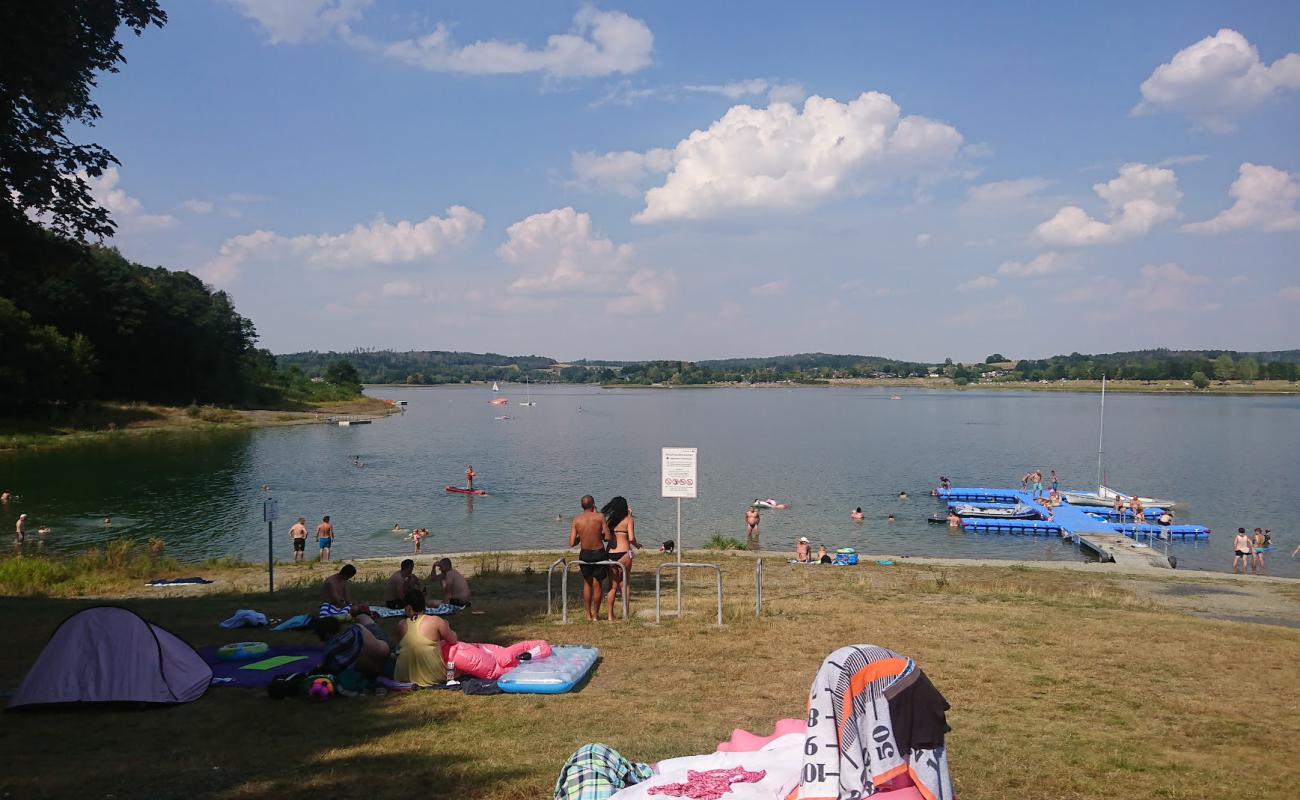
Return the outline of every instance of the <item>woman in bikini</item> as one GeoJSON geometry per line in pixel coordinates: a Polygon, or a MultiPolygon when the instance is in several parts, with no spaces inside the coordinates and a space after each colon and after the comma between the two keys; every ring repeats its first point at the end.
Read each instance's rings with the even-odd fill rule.
{"type": "Polygon", "coordinates": [[[608,558],[619,562],[623,569],[611,569],[611,588],[609,595],[608,620],[614,620],[614,605],[620,589],[625,592],[630,590],[630,570],[636,549],[643,547],[636,539],[633,516],[625,498],[621,496],[615,496],[602,509],[614,542],[608,551],[608,558]]]}

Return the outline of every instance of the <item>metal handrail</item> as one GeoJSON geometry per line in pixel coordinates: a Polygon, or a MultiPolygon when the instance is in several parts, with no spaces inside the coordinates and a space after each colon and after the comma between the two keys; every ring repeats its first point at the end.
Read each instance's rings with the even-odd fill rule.
{"type": "Polygon", "coordinates": [[[661,574],[664,569],[678,569],[677,584],[681,586],[681,577],[680,570],[684,568],[704,568],[714,570],[716,579],[717,603],[717,623],[720,627],[723,623],[722,614],[723,594],[721,572],[719,566],[715,564],[679,562],[667,562],[662,564],[656,569],[655,580],[656,608],[656,624],[661,622],[661,574]]]}
{"type": "Polygon", "coordinates": [[[566,557],[561,557],[553,562],[548,569],[547,584],[547,609],[546,613],[548,617],[553,613],[552,598],[552,579],[556,567],[564,565],[567,561],[566,557]]]}
{"type": "Polygon", "coordinates": [[[624,585],[623,598],[623,620],[628,619],[629,611],[630,577],[625,567],[618,560],[604,560],[597,562],[572,561],[566,563],[562,576],[562,623],[567,624],[567,583],[570,572],[568,568],[576,565],[581,566],[585,564],[589,566],[602,565],[612,566],[623,571],[623,581],[624,585]]]}
{"type": "Polygon", "coordinates": [[[761,617],[763,578],[763,563],[762,558],[757,558],[755,568],[755,581],[756,585],[755,592],[755,610],[756,618],[761,617]]]}

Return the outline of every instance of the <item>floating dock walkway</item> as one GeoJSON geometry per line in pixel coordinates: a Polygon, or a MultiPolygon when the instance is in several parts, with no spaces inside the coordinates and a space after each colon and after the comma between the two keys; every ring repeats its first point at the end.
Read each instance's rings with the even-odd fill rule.
{"type": "MultiPolygon", "coordinates": [[[[1025,519],[962,517],[962,531],[974,533],[1000,533],[1033,536],[1061,536],[1105,561],[1136,565],[1170,567],[1174,562],[1141,540],[1190,541],[1209,539],[1211,531],[1203,526],[1175,525],[1163,526],[1147,523],[1133,524],[1131,513],[1117,516],[1111,509],[1073,505],[1065,501],[1050,510],[1036,503],[1032,493],[1013,489],[955,488],[936,489],[934,493],[939,499],[947,502],[950,509],[957,505],[972,504],[995,508],[1012,508],[1024,505],[1039,511],[1045,519],[1025,519]]],[[[1147,509],[1143,516],[1148,519],[1159,517],[1163,509],[1147,509]]]]}

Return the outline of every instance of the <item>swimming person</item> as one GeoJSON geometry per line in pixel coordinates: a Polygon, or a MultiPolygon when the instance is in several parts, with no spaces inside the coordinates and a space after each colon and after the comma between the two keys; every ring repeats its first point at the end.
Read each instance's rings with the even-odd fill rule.
{"type": "MultiPolygon", "coordinates": [[[[604,516],[596,511],[594,498],[590,495],[585,495],[580,499],[581,513],[573,518],[568,547],[579,547],[579,562],[595,562],[607,560],[606,543],[610,535],[604,516]]],[[[602,564],[581,563],[580,570],[583,580],[583,601],[588,621],[596,621],[602,604],[603,592],[602,584],[607,579],[608,567],[602,564]]]]}
{"type": "Polygon", "coordinates": [[[897,499],[903,500],[908,500],[908,495],[906,491],[900,491],[897,499]]]}
{"type": "Polygon", "coordinates": [[[1161,526],[1170,526],[1173,522],[1173,517],[1169,510],[1164,510],[1157,520],[1157,524],[1161,526]]]}
{"type": "Polygon", "coordinates": [[[1234,538],[1233,545],[1234,556],[1233,561],[1233,572],[1237,574],[1239,562],[1243,567],[1245,571],[1249,572],[1253,548],[1251,544],[1250,539],[1246,534],[1244,527],[1239,527],[1237,534],[1234,538]]]}
{"type": "Polygon", "coordinates": [[[1262,574],[1264,570],[1264,560],[1263,549],[1267,544],[1262,529],[1258,527],[1254,529],[1254,535],[1252,539],[1252,550],[1254,571],[1258,574],[1262,574]]]}
{"type": "MultiPolygon", "coordinates": [[[[419,580],[414,575],[415,562],[411,559],[404,559],[399,566],[399,570],[391,575],[386,584],[383,597],[385,607],[392,609],[402,609],[411,595],[424,596],[420,588],[419,580]]],[[[418,607],[424,609],[424,604],[423,600],[418,607]]]]}
{"type": "Polygon", "coordinates": [[[887,523],[892,524],[896,521],[895,517],[892,513],[887,516],[887,523]]]}
{"type": "Polygon", "coordinates": [[[472,491],[474,487],[473,483],[476,476],[476,474],[471,466],[467,466],[465,473],[467,484],[467,488],[472,491]]]}
{"type": "Polygon", "coordinates": [[[795,561],[802,563],[811,563],[811,549],[808,537],[800,537],[795,549],[795,561]]]}
{"type": "Polygon", "coordinates": [[[442,656],[441,644],[456,645],[458,638],[447,622],[440,617],[424,614],[423,595],[413,591],[405,600],[406,617],[399,623],[399,650],[394,669],[394,680],[426,688],[443,684],[447,678],[447,668],[442,656]]]}
{"type": "Polygon", "coordinates": [[[959,528],[961,525],[961,519],[954,509],[950,509],[947,516],[947,523],[949,528],[959,528]]]}
{"type": "Polygon", "coordinates": [[[299,517],[297,521],[289,530],[293,548],[293,557],[295,562],[300,562],[304,560],[305,556],[305,547],[308,534],[305,524],[305,517],[299,517]]]}
{"type": "Polygon", "coordinates": [[[422,551],[422,541],[428,534],[428,530],[424,528],[416,529],[411,532],[410,537],[414,543],[414,550],[417,555],[422,551]]]}
{"type": "Polygon", "coordinates": [[[609,559],[618,561],[622,569],[611,569],[611,589],[608,596],[608,619],[613,622],[615,600],[620,591],[627,593],[630,589],[630,572],[636,549],[643,547],[635,538],[634,519],[629,505],[623,496],[615,496],[601,509],[611,533],[613,544],[608,553],[609,559]]]}
{"type": "Polygon", "coordinates": [[[443,602],[464,608],[470,605],[471,597],[469,586],[467,581],[461,573],[453,568],[451,560],[444,557],[435,563],[431,575],[431,580],[438,580],[441,586],[443,602]]]}
{"type": "Polygon", "coordinates": [[[850,515],[850,519],[855,522],[862,522],[864,519],[864,515],[861,507],[856,507],[854,511],[850,515]]]}
{"type": "Polygon", "coordinates": [[[751,505],[746,511],[745,518],[747,529],[747,539],[756,539],[759,535],[759,526],[762,519],[757,507],[751,505]]]}
{"type": "Polygon", "coordinates": [[[325,515],[315,531],[316,538],[320,551],[319,560],[323,562],[331,560],[332,554],[332,546],[334,539],[334,532],[329,515],[325,515]]]}

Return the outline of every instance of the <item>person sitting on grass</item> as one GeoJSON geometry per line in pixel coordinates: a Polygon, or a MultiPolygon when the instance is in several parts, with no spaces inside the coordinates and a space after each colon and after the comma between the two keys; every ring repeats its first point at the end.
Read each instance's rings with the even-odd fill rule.
{"type": "Polygon", "coordinates": [[[448,677],[447,668],[442,656],[441,644],[456,645],[458,638],[447,622],[442,617],[424,614],[424,596],[417,592],[411,592],[405,599],[406,616],[399,624],[399,653],[396,660],[394,676],[397,681],[421,687],[429,687],[443,684],[448,677]]]}
{"type": "MultiPolygon", "coordinates": [[[[399,609],[403,608],[409,595],[415,593],[424,596],[418,579],[414,574],[415,562],[411,559],[406,559],[401,562],[399,570],[392,574],[386,584],[383,598],[385,606],[390,609],[399,609]]],[[[422,602],[419,608],[425,608],[422,602]]]]}
{"type": "Polygon", "coordinates": [[[799,563],[811,563],[811,549],[808,537],[800,537],[795,549],[795,561],[799,563]]]}
{"type": "Polygon", "coordinates": [[[352,605],[349,595],[348,582],[355,576],[357,571],[355,566],[351,564],[345,564],[338,572],[324,579],[322,585],[320,610],[318,616],[322,617],[346,615],[350,612],[352,605]]]}
{"type": "Polygon", "coordinates": [[[821,545],[819,548],[817,559],[820,564],[829,564],[833,563],[833,560],[829,554],[825,546],[821,545]]]}
{"type": "Polygon", "coordinates": [[[463,575],[453,568],[451,560],[447,558],[441,558],[434,566],[430,579],[439,581],[442,588],[442,599],[444,603],[462,607],[470,606],[471,596],[469,586],[463,575]]]}
{"type": "Polygon", "coordinates": [[[368,607],[360,606],[352,618],[352,624],[337,616],[317,618],[313,627],[316,634],[321,640],[327,642],[318,672],[341,676],[351,670],[370,680],[393,677],[396,663],[391,644],[369,612],[368,607]]]}

